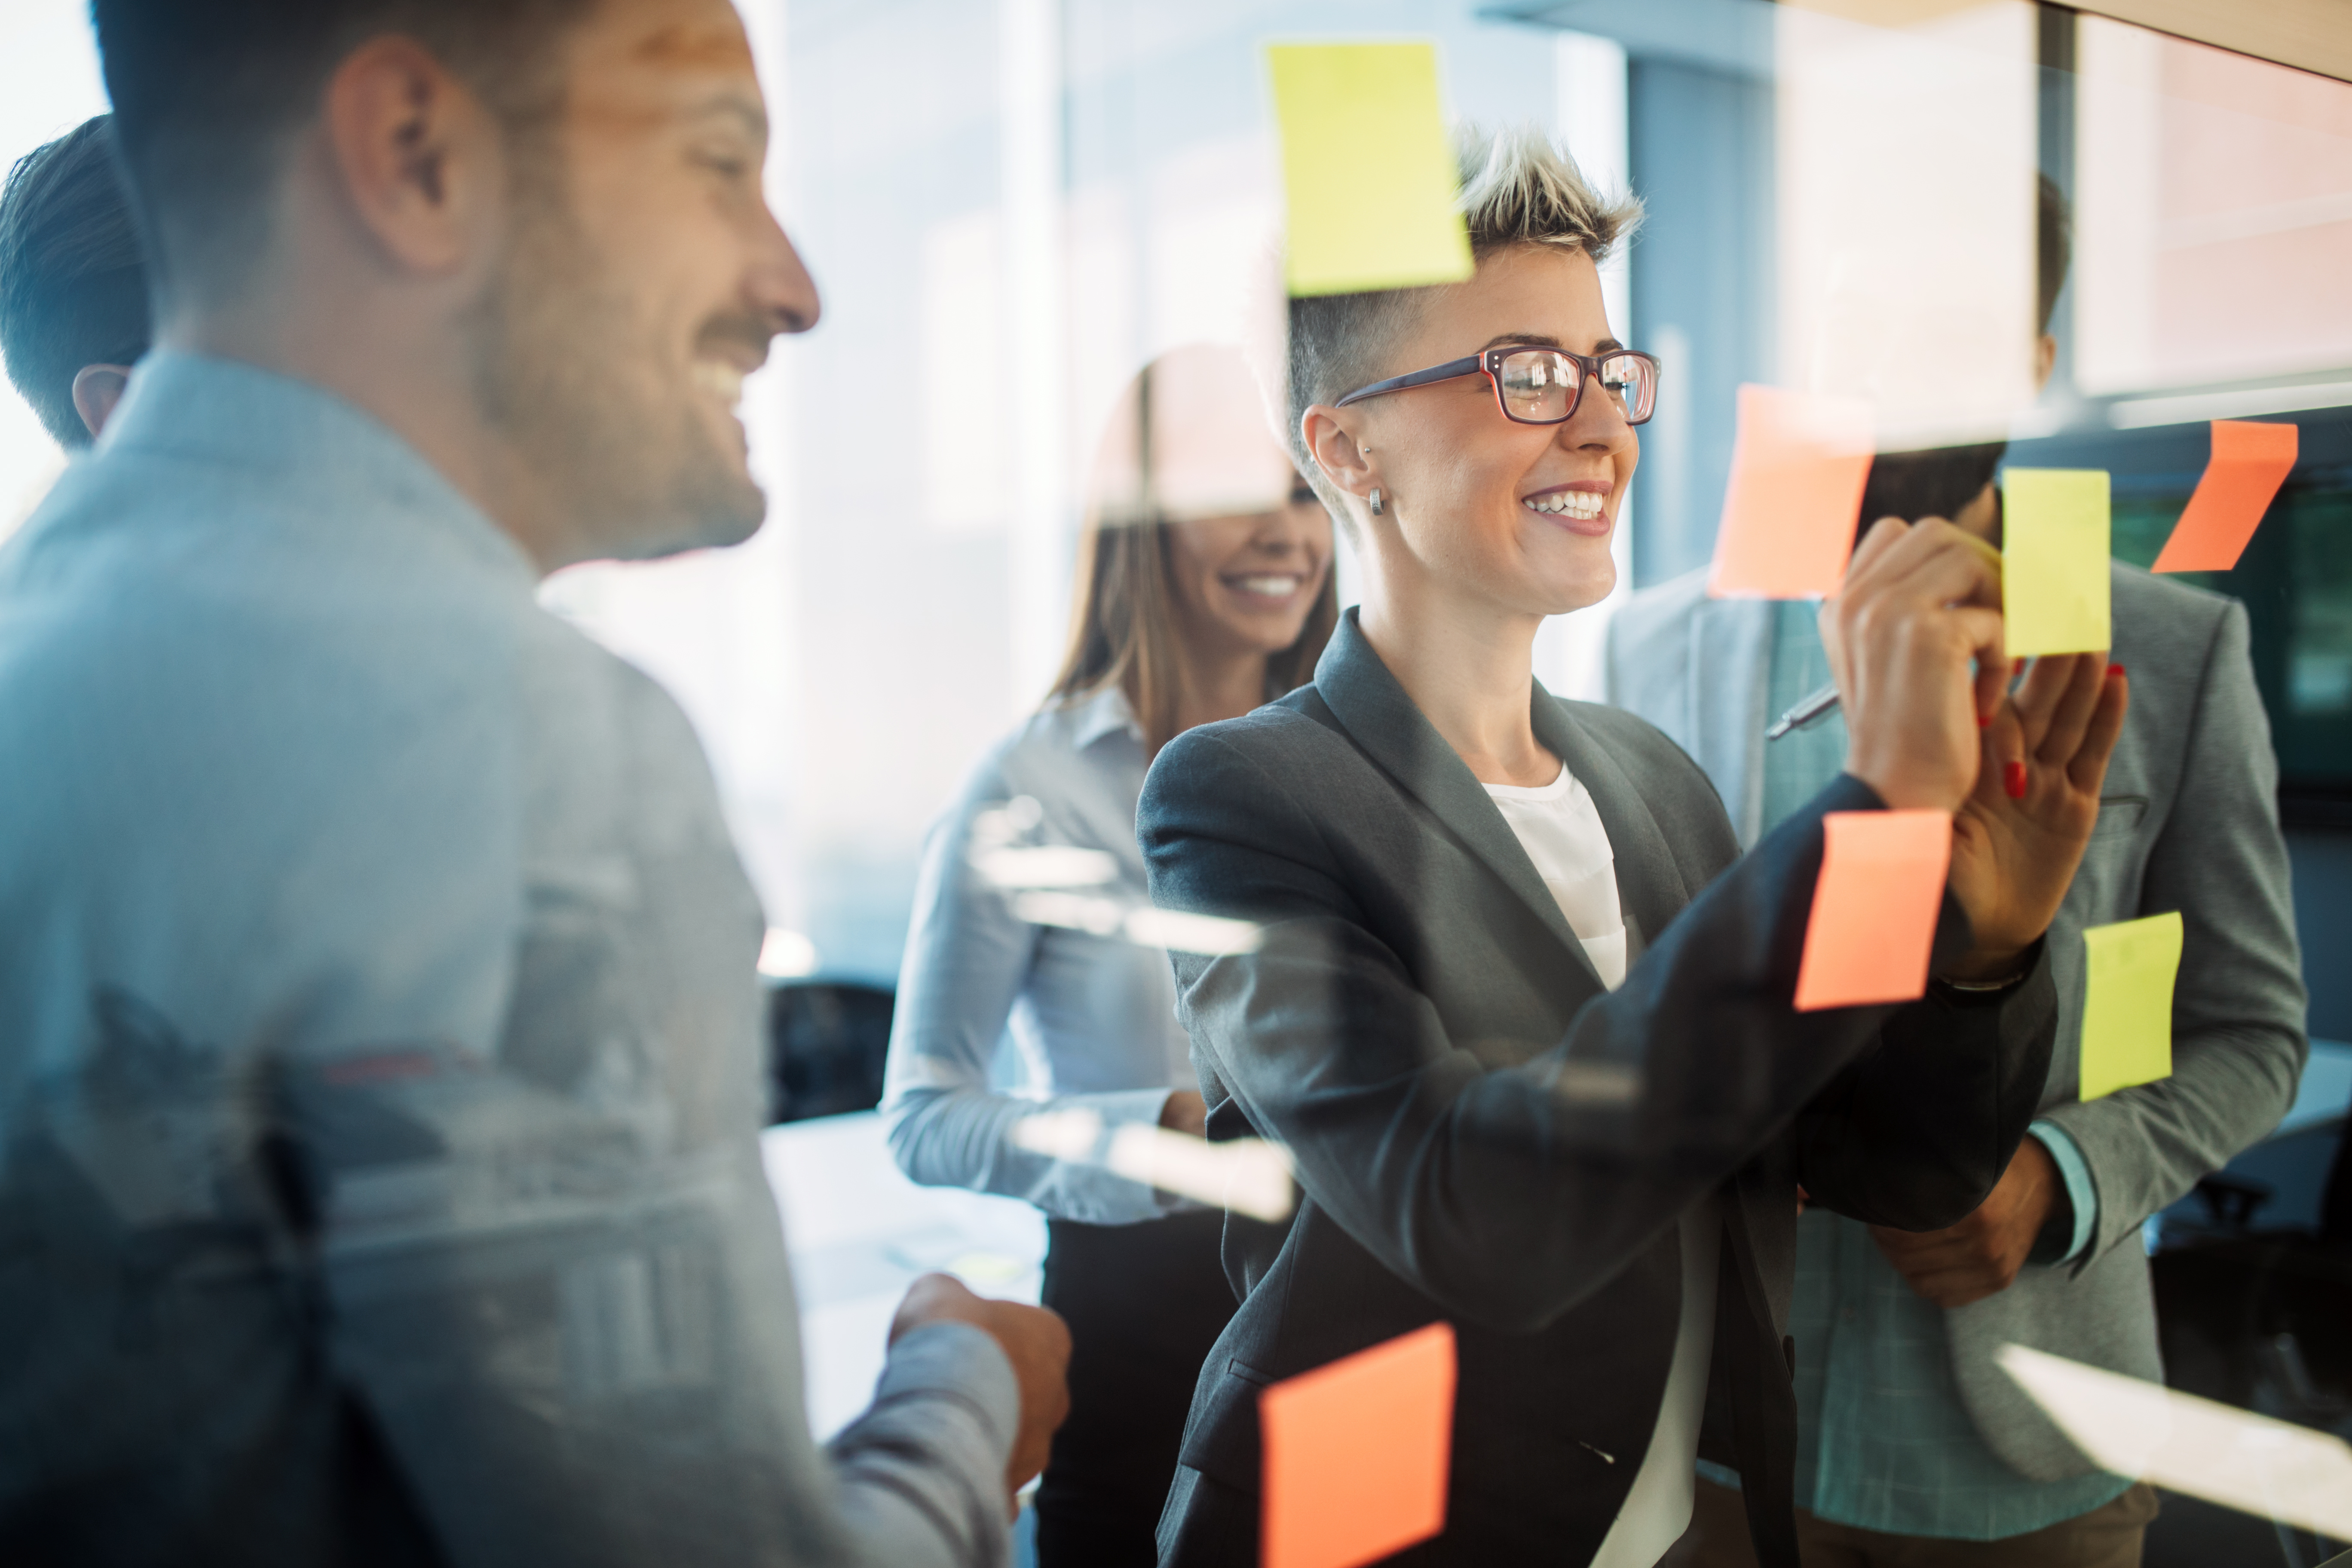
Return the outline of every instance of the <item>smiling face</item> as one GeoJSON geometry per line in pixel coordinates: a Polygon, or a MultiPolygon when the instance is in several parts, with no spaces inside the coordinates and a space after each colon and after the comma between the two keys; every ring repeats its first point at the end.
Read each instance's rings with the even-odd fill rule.
{"type": "Polygon", "coordinates": [[[769,128],[741,22],[726,0],[606,0],[567,36],[564,100],[546,135],[517,149],[516,220],[507,264],[484,309],[481,378],[488,410],[567,509],[572,558],[652,555],[746,539],[764,516],[764,499],[750,476],[746,436],[735,410],[745,375],[763,363],[772,336],[814,326],[819,310],[815,288],[764,199],[761,180],[769,128]]]}
{"type": "MultiPolygon", "coordinates": [[[[1434,590],[1444,597],[1517,616],[1558,616],[1599,602],[1615,584],[1610,539],[1638,458],[1638,440],[1616,400],[1588,380],[1573,416],[1559,426],[1517,425],[1502,416],[1489,378],[1475,374],[1376,397],[1340,410],[1320,405],[1307,413],[1307,440],[1334,482],[1359,498],[1381,489],[1384,516],[1362,516],[1374,577],[1402,591],[1434,590]]],[[[1432,290],[1417,319],[1386,354],[1373,379],[1409,374],[1505,343],[1528,343],[1591,355],[1618,345],[1606,320],[1597,268],[1581,251],[1532,244],[1490,254],[1465,283],[1432,290]]]]}
{"type": "Polygon", "coordinates": [[[1167,563],[1181,637],[1197,651],[1211,656],[1277,653],[1297,642],[1328,574],[1332,552],[1332,524],[1328,512],[1302,480],[1282,504],[1264,511],[1175,521],[1167,526],[1167,563]]]}

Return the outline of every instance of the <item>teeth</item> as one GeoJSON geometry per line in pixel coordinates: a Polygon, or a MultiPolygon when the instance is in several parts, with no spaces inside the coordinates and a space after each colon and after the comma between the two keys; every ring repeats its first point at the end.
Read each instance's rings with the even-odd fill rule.
{"type": "Polygon", "coordinates": [[[1303,579],[1294,575],[1260,574],[1239,578],[1235,585],[1244,592],[1268,596],[1286,596],[1295,592],[1303,579]]]}
{"type": "Polygon", "coordinates": [[[723,362],[709,360],[696,360],[692,366],[693,380],[698,388],[717,396],[731,406],[740,399],[745,376],[743,372],[723,362]]]}
{"type": "Polygon", "coordinates": [[[1601,517],[1606,497],[1597,492],[1569,490],[1529,499],[1522,503],[1529,509],[1550,515],[1562,515],[1587,521],[1601,517]]]}

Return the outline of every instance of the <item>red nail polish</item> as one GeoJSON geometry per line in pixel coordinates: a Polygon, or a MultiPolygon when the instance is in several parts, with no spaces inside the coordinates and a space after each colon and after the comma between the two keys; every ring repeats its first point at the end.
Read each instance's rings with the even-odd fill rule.
{"type": "Polygon", "coordinates": [[[1992,721],[1992,715],[1985,713],[1978,713],[1976,721],[1980,729],[1988,728],[1992,721]]]}
{"type": "Polygon", "coordinates": [[[2022,800],[2027,793],[2028,778],[2025,763],[2020,760],[2005,763],[2003,773],[2005,790],[2011,798],[2022,800]]]}
{"type": "Polygon", "coordinates": [[[2109,678],[2124,677],[2126,673],[2125,667],[2119,663],[2111,663],[2107,668],[2106,673],[2109,678]]]}

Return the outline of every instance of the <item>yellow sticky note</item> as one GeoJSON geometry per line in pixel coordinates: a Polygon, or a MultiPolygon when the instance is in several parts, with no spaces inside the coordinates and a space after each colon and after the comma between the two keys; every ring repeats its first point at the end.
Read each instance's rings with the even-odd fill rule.
{"type": "Polygon", "coordinates": [[[2080,1098],[2086,1102],[2121,1089],[2166,1078],[2171,1072],[2171,1025],[2174,987],[2183,945],[2183,921],[2179,911],[2085,929],[2086,993],[2080,1047],[2080,1098]]]}
{"type": "Polygon", "coordinates": [[[1266,50],[1281,141],[1287,207],[1287,288],[1293,296],[1356,292],[1458,281],[1472,276],[1474,264],[1465,224],[1456,208],[1457,167],[1440,110],[1434,47],[1426,43],[1271,46],[1266,50]]]}
{"type": "Polygon", "coordinates": [[[2103,650],[2111,647],[2110,589],[2110,485],[2106,471],[2011,468],[2005,471],[2002,487],[2005,650],[2011,658],[2103,650]]]}

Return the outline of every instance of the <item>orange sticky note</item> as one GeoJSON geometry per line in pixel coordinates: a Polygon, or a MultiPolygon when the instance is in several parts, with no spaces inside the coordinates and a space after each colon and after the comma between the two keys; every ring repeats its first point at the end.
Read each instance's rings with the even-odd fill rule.
{"type": "Polygon", "coordinates": [[[1932,945],[1950,857],[1952,821],[1949,814],[1929,810],[1830,813],[1824,818],[1824,857],[1815,889],[1793,1004],[1799,1011],[1914,1000],[1925,994],[1932,945]]]}
{"type": "Polygon", "coordinates": [[[1440,1321],[1268,1387],[1260,1397],[1263,1451],[1263,1568],[1355,1568],[1439,1533],[1444,1523],[1456,1367],[1454,1336],[1450,1325],[1440,1321]]]}
{"type": "Polygon", "coordinates": [[[1752,384],[1738,389],[1738,427],[1730,475],[1708,584],[1710,596],[1785,598],[1824,596],[1836,593],[1853,549],[1874,447],[1870,409],[1866,404],[1752,384]]]}
{"type": "Polygon", "coordinates": [[[2218,420],[2211,421],[2211,451],[2208,468],[2152,568],[2155,573],[2231,570],[2297,458],[2300,429],[2294,424],[2218,420]]]}

